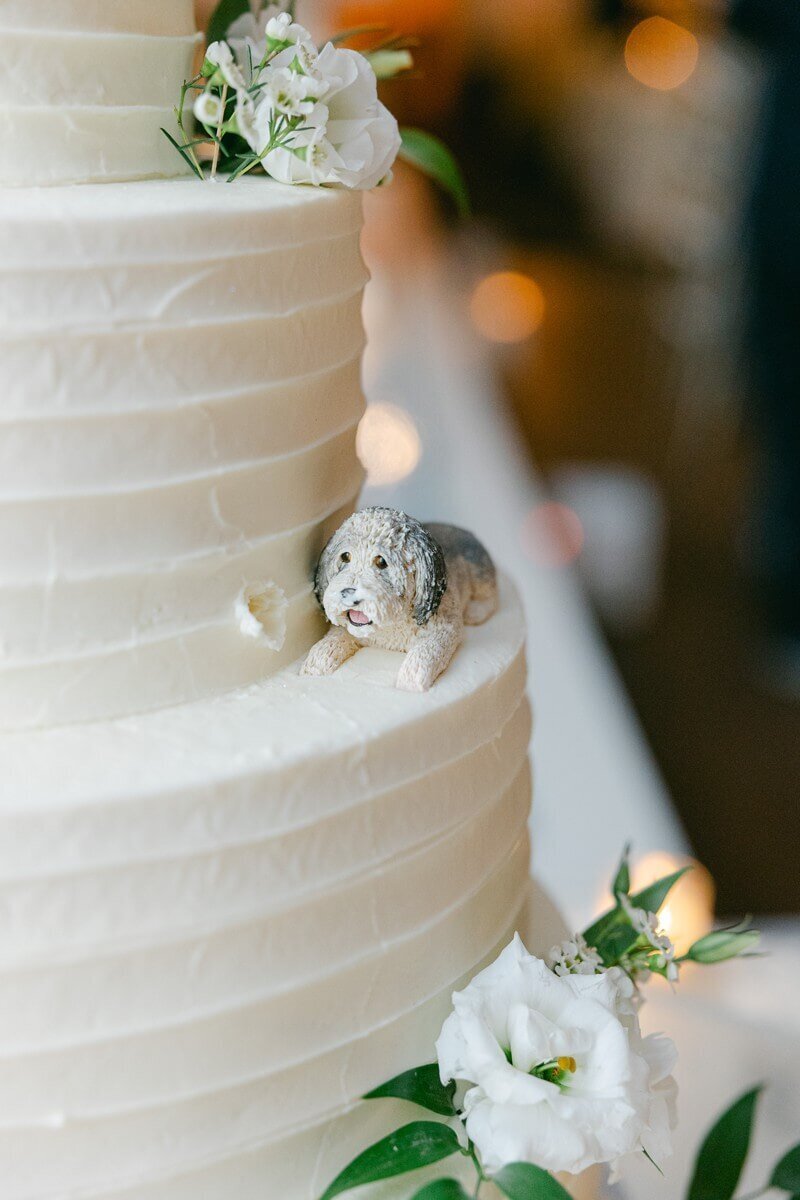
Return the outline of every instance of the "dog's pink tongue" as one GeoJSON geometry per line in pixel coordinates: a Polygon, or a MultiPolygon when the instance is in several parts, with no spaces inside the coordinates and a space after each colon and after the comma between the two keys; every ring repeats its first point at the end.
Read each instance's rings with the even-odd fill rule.
{"type": "Polygon", "coordinates": [[[355,625],[366,625],[370,624],[370,621],[366,614],[365,614],[359,610],[349,610],[348,616],[351,623],[355,625]]]}

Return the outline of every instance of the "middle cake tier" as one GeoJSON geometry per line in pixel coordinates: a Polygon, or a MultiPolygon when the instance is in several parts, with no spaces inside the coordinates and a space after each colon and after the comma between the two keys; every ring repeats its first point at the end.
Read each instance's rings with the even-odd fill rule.
{"type": "MultiPolygon", "coordinates": [[[[372,1117],[357,1114],[358,1097],[396,1073],[430,1057],[453,990],[510,940],[528,895],[529,731],[521,609],[509,586],[502,584],[500,611],[483,626],[470,628],[451,666],[427,694],[411,694],[394,687],[401,655],[365,648],[327,679],[303,677],[295,664],[258,685],[185,706],[94,725],[0,734],[0,1049],[0,1160],[5,1165],[2,1200],[265,1200],[316,1200],[335,1173],[366,1144],[372,1117]]],[[[388,1134],[393,1114],[381,1109],[375,1114],[388,1134]]]]}
{"type": "Polygon", "coordinates": [[[0,195],[0,729],[98,719],[186,702],[264,677],[301,655],[319,633],[319,617],[311,589],[313,565],[325,539],[354,504],[363,476],[355,454],[355,431],[363,409],[361,296],[367,276],[360,253],[361,203],[357,195],[244,180],[233,187],[185,180],[8,192],[0,195]]]}

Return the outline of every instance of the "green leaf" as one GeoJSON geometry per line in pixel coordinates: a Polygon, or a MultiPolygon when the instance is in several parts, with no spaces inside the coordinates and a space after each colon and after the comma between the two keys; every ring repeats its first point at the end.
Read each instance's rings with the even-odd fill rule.
{"type": "Polygon", "coordinates": [[[629,842],[624,849],[616,875],[612,885],[612,894],[615,898],[620,893],[628,895],[630,890],[630,876],[629,859],[631,847],[629,842]]]}
{"type": "Polygon", "coordinates": [[[662,1177],[664,1176],[664,1172],[660,1165],[655,1161],[650,1153],[643,1147],[642,1152],[647,1161],[655,1168],[662,1177]]]}
{"type": "Polygon", "coordinates": [[[451,1116],[456,1114],[454,1099],[456,1087],[454,1082],[444,1086],[441,1082],[438,1065],[434,1063],[412,1069],[396,1077],[367,1094],[363,1099],[396,1098],[407,1100],[440,1115],[451,1116]]]}
{"type": "Polygon", "coordinates": [[[470,1200],[470,1196],[464,1189],[460,1183],[453,1179],[441,1179],[433,1182],[425,1186],[413,1196],[412,1200],[470,1200]]]}
{"type": "Polygon", "coordinates": [[[708,1133],[700,1149],[686,1200],[731,1200],[737,1187],[748,1152],[757,1100],[761,1089],[755,1088],[742,1096],[722,1115],[708,1133]]]}
{"type": "Polygon", "coordinates": [[[793,1193],[800,1193],[800,1143],[786,1153],[774,1168],[770,1181],[770,1186],[793,1193]]]}
{"type": "MultiPolygon", "coordinates": [[[[608,911],[583,932],[588,944],[596,949],[606,965],[612,965],[637,941],[638,935],[631,925],[627,913],[618,905],[613,909],[608,911]]],[[[658,912],[662,906],[672,888],[690,867],[685,867],[658,880],[646,888],[630,897],[631,904],[648,912],[658,912]]]]}
{"type": "Polygon", "coordinates": [[[641,908],[647,912],[658,913],[663,905],[669,893],[677,882],[692,868],[688,865],[668,875],[663,877],[630,898],[634,907],[641,908]]]}
{"type": "Polygon", "coordinates": [[[330,1200],[344,1192],[362,1185],[400,1175],[437,1162],[462,1150],[454,1130],[442,1123],[427,1121],[418,1121],[408,1124],[364,1151],[340,1173],[323,1194],[320,1200],[330,1200]]]}
{"type": "Polygon", "coordinates": [[[330,38],[331,43],[335,46],[341,45],[342,43],[355,37],[370,33],[374,33],[378,34],[386,32],[387,26],[382,24],[376,24],[364,24],[344,29],[330,38]]]}
{"type": "Polygon", "coordinates": [[[400,157],[416,167],[431,178],[453,198],[461,216],[469,216],[470,204],[466,184],[454,155],[439,139],[425,131],[415,128],[405,127],[400,130],[402,142],[400,157]]]}
{"type": "Polygon", "coordinates": [[[492,1177],[492,1181],[503,1194],[511,1200],[570,1200],[569,1194],[551,1174],[543,1169],[528,1163],[513,1163],[502,1169],[499,1174],[492,1177]]]}
{"type": "MultiPolygon", "coordinates": [[[[203,181],[204,178],[203,172],[189,154],[187,149],[180,145],[177,141],[163,126],[160,130],[181,156],[195,174],[203,181]]],[[[192,146],[199,143],[192,142],[192,146]]]]}
{"type": "Polygon", "coordinates": [[[207,33],[207,39],[209,44],[225,39],[231,25],[241,16],[251,11],[249,0],[220,0],[210,18],[207,33]]]}

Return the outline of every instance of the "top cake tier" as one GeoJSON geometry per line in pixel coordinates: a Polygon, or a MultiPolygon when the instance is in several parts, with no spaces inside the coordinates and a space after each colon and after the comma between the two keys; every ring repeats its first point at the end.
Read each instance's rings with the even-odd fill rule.
{"type": "Polygon", "coordinates": [[[289,187],[261,178],[214,184],[189,179],[0,191],[0,729],[88,721],[176,704],[258,681],[304,653],[322,630],[311,584],[314,564],[326,539],[355,502],[363,476],[355,454],[355,431],[364,407],[360,388],[361,296],[366,274],[359,247],[361,197],[341,190],[289,187]]]}
{"type": "Polygon", "coordinates": [[[160,129],[174,126],[173,109],[183,80],[190,76],[197,39],[191,0],[0,0],[0,36],[3,46],[3,69],[0,73],[0,187],[35,186],[82,182],[102,182],[180,176],[186,168],[160,129]]]}

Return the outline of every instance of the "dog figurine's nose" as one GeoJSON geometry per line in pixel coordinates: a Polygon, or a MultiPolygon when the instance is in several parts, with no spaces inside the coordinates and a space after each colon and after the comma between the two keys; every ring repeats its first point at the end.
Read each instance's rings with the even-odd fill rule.
{"type": "Polygon", "coordinates": [[[341,595],[344,600],[354,595],[356,590],[354,587],[348,587],[341,590],[341,595]]]}

